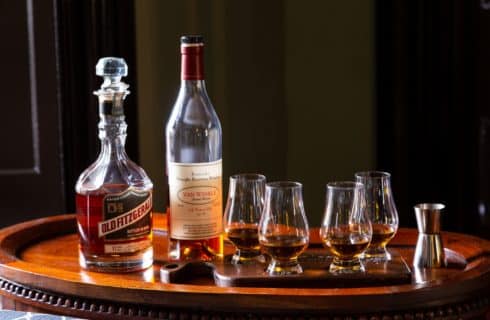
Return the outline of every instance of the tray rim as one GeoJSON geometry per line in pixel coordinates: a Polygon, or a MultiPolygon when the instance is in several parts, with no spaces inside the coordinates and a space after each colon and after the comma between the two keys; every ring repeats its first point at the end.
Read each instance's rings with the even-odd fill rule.
{"type": "MultiPolygon", "coordinates": [[[[403,306],[403,299],[394,299],[405,296],[411,300],[410,305],[413,305],[414,299],[423,305],[428,305],[428,295],[437,294],[439,300],[443,298],[448,301],[459,301],[461,297],[475,291],[488,289],[490,282],[490,261],[489,254],[490,242],[471,236],[453,233],[444,233],[444,238],[457,241],[465,240],[471,243],[477,239],[478,245],[474,249],[481,252],[471,258],[466,268],[451,278],[428,284],[409,284],[390,286],[351,288],[288,288],[223,287],[189,284],[167,284],[159,282],[149,283],[127,279],[123,275],[89,274],[96,277],[97,283],[84,280],[82,275],[88,273],[64,271],[61,275],[58,269],[37,265],[19,259],[17,253],[24,246],[34,239],[54,233],[58,235],[71,233],[58,227],[75,221],[75,214],[67,214],[28,221],[0,230],[0,277],[32,287],[57,292],[66,292],[97,299],[107,299],[108,294],[115,297],[120,301],[133,302],[136,296],[141,296],[145,301],[162,305],[178,305],[186,306],[193,305],[193,300],[184,297],[189,296],[209,296],[227,300],[238,308],[244,305],[255,304],[257,308],[270,308],[277,304],[283,305],[284,297],[294,296],[295,303],[290,305],[291,309],[314,305],[321,309],[331,309],[334,303],[340,308],[353,302],[352,298],[363,298],[368,303],[373,303],[370,298],[376,299],[382,296],[390,307],[397,300],[396,305],[403,306]],[[45,230],[49,230],[44,234],[34,235],[35,231],[45,230]],[[245,294],[249,299],[236,299],[245,294]],[[328,300],[332,303],[316,305],[328,300]],[[19,238],[24,238],[23,242],[18,242],[19,238]],[[103,294],[100,287],[106,289],[103,294]],[[179,301],[174,300],[178,295],[179,301]]],[[[413,233],[412,229],[400,229],[400,232],[413,233]]],[[[159,264],[152,267],[153,272],[158,272],[159,264]]]]}

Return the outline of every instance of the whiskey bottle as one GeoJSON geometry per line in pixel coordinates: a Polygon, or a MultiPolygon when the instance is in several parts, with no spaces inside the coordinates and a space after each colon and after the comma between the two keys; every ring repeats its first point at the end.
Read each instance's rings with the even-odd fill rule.
{"type": "Polygon", "coordinates": [[[128,85],[121,81],[122,77],[127,75],[127,65],[122,58],[105,57],[99,60],[96,66],[96,74],[104,79],[100,89],[93,93],[98,96],[100,121],[98,125],[101,148],[98,158],[80,176],[76,184],[76,200],[77,220],[80,240],[79,251],[79,262],[83,268],[94,271],[107,272],[129,272],[143,269],[152,265],[153,259],[152,234],[152,183],[142,168],[130,160],[125,151],[126,125],[123,107],[123,101],[129,92],[128,85]]]}
{"type": "Polygon", "coordinates": [[[182,36],[181,41],[181,86],[166,127],[166,152],[169,187],[169,208],[168,212],[169,242],[169,260],[200,260],[209,261],[223,254],[222,222],[222,132],[220,122],[208,96],[205,85],[203,66],[203,52],[204,48],[203,37],[199,36],[182,36]]]}

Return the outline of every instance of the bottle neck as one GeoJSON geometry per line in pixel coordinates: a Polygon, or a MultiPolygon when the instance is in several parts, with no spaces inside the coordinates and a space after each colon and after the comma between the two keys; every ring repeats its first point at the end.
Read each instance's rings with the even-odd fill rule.
{"type": "Polygon", "coordinates": [[[204,45],[201,43],[194,44],[181,44],[181,80],[185,81],[189,80],[194,81],[204,80],[204,62],[203,57],[204,45]]]}
{"type": "Polygon", "coordinates": [[[207,95],[206,87],[205,84],[205,80],[181,80],[181,85],[180,89],[181,93],[185,93],[187,95],[193,95],[197,94],[202,95],[207,95]]]}
{"type": "Polygon", "coordinates": [[[125,119],[122,101],[124,97],[114,94],[110,100],[107,96],[99,95],[99,114],[100,120],[98,124],[99,134],[99,138],[101,141],[101,157],[108,157],[113,160],[118,159],[123,159],[127,157],[125,151],[124,145],[125,146],[127,126],[125,119]]]}

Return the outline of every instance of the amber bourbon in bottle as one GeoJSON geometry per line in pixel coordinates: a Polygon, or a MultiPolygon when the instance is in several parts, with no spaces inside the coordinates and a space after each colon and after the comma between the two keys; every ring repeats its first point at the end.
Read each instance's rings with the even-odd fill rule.
{"type": "Polygon", "coordinates": [[[204,43],[202,36],[183,36],[181,40],[181,86],[175,103],[166,127],[166,149],[170,204],[168,213],[169,231],[169,260],[211,260],[223,254],[222,228],[222,132],[220,122],[208,96],[204,81],[203,58],[204,43]]]}
{"type": "Polygon", "coordinates": [[[76,199],[77,219],[80,242],[79,260],[82,267],[89,270],[104,272],[128,272],[144,269],[153,264],[152,230],[152,183],[142,168],[130,160],[124,150],[127,126],[124,115],[123,101],[128,93],[128,85],[121,81],[122,77],[127,75],[127,66],[124,60],[120,58],[107,57],[99,60],[96,66],[96,74],[104,78],[103,84],[94,94],[98,96],[100,121],[98,126],[101,143],[101,150],[97,160],[80,175],[76,185],[76,199]]]}

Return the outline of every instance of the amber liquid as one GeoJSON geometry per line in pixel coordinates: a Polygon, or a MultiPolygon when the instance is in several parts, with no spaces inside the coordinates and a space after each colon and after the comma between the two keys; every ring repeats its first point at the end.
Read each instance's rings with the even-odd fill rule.
{"type": "Polygon", "coordinates": [[[388,225],[378,224],[373,224],[372,227],[373,232],[371,241],[370,246],[375,248],[378,247],[384,248],[390,240],[394,237],[395,233],[395,229],[392,227],[388,225]]]}
{"type": "MultiPolygon", "coordinates": [[[[207,261],[211,261],[216,259],[222,257],[224,248],[223,247],[223,235],[218,235],[220,236],[205,239],[189,240],[182,240],[169,237],[169,249],[168,256],[169,260],[179,261],[186,260],[207,261]]],[[[171,215],[170,210],[167,206],[167,230],[171,230],[171,215]]]]}
{"type": "MultiPolygon", "coordinates": [[[[99,237],[98,232],[98,223],[104,219],[103,212],[104,197],[108,194],[119,193],[127,189],[127,185],[107,185],[103,188],[86,194],[76,194],[77,221],[80,239],[80,249],[83,254],[88,257],[97,257],[102,259],[117,256],[133,256],[138,255],[142,252],[146,251],[151,246],[152,236],[152,232],[142,237],[128,239],[119,241],[111,240],[107,240],[103,237],[99,237]],[[111,253],[109,254],[105,253],[104,245],[108,243],[115,244],[134,244],[141,243],[146,245],[133,252],[124,252],[116,254],[111,253]]],[[[150,217],[150,223],[152,220],[150,217]]],[[[150,225],[150,231],[152,226],[150,225]]]]}
{"type": "Polygon", "coordinates": [[[368,247],[369,243],[369,238],[360,237],[356,239],[337,238],[333,238],[324,240],[325,245],[329,247],[332,253],[333,254],[343,260],[350,260],[356,258],[368,247]]]}
{"type": "Polygon", "coordinates": [[[256,228],[244,227],[246,228],[237,228],[231,229],[227,231],[227,237],[238,249],[246,251],[260,251],[260,246],[258,238],[258,229],[256,228]]]}
{"type": "Polygon", "coordinates": [[[171,243],[171,251],[169,256],[170,260],[189,260],[210,261],[220,256],[220,254],[223,250],[222,240],[222,236],[207,239],[191,240],[183,240],[171,238],[169,240],[171,243]]]}
{"type": "Polygon", "coordinates": [[[277,260],[284,261],[288,261],[297,259],[300,254],[305,251],[308,245],[307,241],[303,238],[299,238],[294,235],[278,235],[276,236],[272,236],[266,237],[266,241],[262,242],[262,247],[266,253],[272,257],[277,260]]]}

